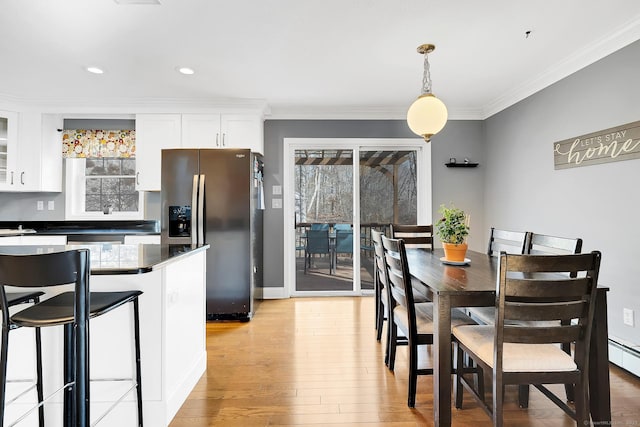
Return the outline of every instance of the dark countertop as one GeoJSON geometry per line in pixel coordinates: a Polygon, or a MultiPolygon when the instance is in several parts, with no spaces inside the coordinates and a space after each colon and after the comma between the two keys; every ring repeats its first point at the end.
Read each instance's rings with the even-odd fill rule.
{"type": "Polygon", "coordinates": [[[95,244],[58,246],[54,245],[26,246],[0,246],[0,254],[25,255],[57,252],[81,248],[86,248],[90,249],[91,275],[137,274],[149,272],[158,267],[179,257],[208,249],[209,245],[192,246],[188,245],[173,245],[141,244],[132,245],[100,243],[95,244]]]}
{"type": "MultiPolygon", "coordinates": [[[[160,234],[160,223],[156,220],[121,220],[119,221],[0,221],[0,230],[5,229],[15,230],[21,226],[25,231],[30,229],[35,230],[35,233],[41,235],[80,235],[103,234],[116,234],[120,235],[135,234],[160,234]]],[[[17,235],[14,233],[5,235],[17,235]]]]}

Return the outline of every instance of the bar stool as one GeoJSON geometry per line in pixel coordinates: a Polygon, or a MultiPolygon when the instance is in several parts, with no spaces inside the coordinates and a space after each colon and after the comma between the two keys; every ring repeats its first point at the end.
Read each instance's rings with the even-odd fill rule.
{"type": "MultiPolygon", "coordinates": [[[[62,252],[32,255],[0,255],[0,279],[3,313],[7,312],[7,303],[4,292],[4,286],[31,288],[75,284],[74,292],[65,292],[54,296],[16,313],[9,318],[7,323],[17,327],[33,327],[37,330],[43,327],[63,325],[64,331],[64,426],[88,427],[90,423],[89,412],[89,319],[106,313],[128,302],[133,302],[135,354],[135,364],[136,368],[134,384],[125,394],[136,388],[138,426],[142,427],[142,401],[140,359],[138,298],[142,291],[102,292],[89,292],[90,263],[88,249],[78,249],[62,252]]],[[[6,382],[6,357],[1,368],[3,386],[6,382]]],[[[106,413],[97,418],[101,420],[106,413]]],[[[39,406],[44,403],[40,399],[39,406]]]]}
{"type": "MultiPolygon", "coordinates": [[[[0,287],[0,305],[2,312],[2,333],[0,353],[0,365],[3,370],[0,374],[2,378],[6,378],[7,358],[8,354],[7,350],[9,335],[9,331],[18,327],[10,322],[10,316],[8,308],[23,304],[32,303],[39,303],[39,297],[45,293],[40,291],[28,292],[4,292],[4,287],[0,287]]],[[[20,393],[18,397],[24,395],[35,387],[38,401],[43,401],[42,374],[41,343],[41,337],[40,330],[36,328],[35,333],[36,355],[36,377],[33,384],[25,390],[20,393]]],[[[4,427],[4,410],[6,398],[6,381],[0,382],[0,427],[4,427]]],[[[43,406],[39,406],[39,427],[44,427],[44,410],[43,406]]]]}

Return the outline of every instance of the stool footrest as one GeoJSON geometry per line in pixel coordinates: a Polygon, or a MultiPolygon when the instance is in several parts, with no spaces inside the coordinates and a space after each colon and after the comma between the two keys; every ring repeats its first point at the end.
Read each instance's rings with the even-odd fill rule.
{"type": "MultiPolygon", "coordinates": [[[[138,384],[133,381],[133,385],[120,396],[117,400],[112,403],[110,407],[105,410],[90,426],[93,427],[96,425],[116,407],[126,396],[137,388],[138,384]]],[[[122,379],[106,380],[98,379],[93,381],[131,381],[131,379],[122,379]]]]}

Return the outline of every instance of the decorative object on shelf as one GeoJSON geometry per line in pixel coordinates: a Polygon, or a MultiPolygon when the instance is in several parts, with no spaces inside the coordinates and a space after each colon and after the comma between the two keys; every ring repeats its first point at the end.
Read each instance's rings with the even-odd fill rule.
{"type": "Polygon", "coordinates": [[[135,158],[135,130],[64,130],[62,137],[63,158],[100,158],[104,157],[115,158],[135,158]]]}
{"type": "Polygon", "coordinates": [[[480,164],[469,162],[468,159],[464,159],[468,161],[461,163],[457,163],[453,158],[447,163],[444,164],[448,167],[458,167],[463,168],[461,167],[473,168],[478,166],[480,164]],[[451,161],[451,160],[453,160],[455,161],[451,161]]]}
{"type": "Polygon", "coordinates": [[[430,73],[430,66],[427,55],[435,49],[435,45],[431,44],[424,44],[417,48],[417,52],[424,55],[424,69],[422,90],[422,94],[411,104],[407,113],[407,121],[408,125],[413,132],[423,137],[426,142],[430,142],[430,138],[444,127],[447,121],[448,115],[447,109],[443,102],[432,93],[432,83],[430,73]]]}
{"type": "Polygon", "coordinates": [[[456,164],[457,161],[456,158],[453,157],[449,159],[449,163],[452,164],[456,164]]]}
{"type": "Polygon", "coordinates": [[[452,203],[449,208],[442,204],[438,211],[443,216],[435,225],[436,233],[440,239],[443,245],[445,255],[444,260],[454,262],[463,263],[466,261],[465,257],[467,249],[466,237],[468,236],[470,228],[470,216],[466,215],[464,211],[455,207],[452,203]]]}

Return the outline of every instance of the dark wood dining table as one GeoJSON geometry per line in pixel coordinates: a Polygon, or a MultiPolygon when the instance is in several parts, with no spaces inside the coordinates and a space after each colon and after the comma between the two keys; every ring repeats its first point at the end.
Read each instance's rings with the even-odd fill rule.
{"type": "MultiPolygon", "coordinates": [[[[432,252],[420,249],[408,249],[407,254],[410,273],[414,279],[413,286],[415,290],[432,300],[434,305],[434,339],[433,376],[434,426],[450,426],[452,414],[452,386],[451,309],[455,307],[495,306],[498,259],[483,253],[468,250],[466,257],[470,260],[468,265],[460,266],[446,265],[441,260],[443,253],[442,249],[432,252]]],[[[599,286],[596,298],[596,309],[590,351],[589,381],[591,418],[595,424],[611,425],[611,416],[608,347],[606,288],[599,286]]]]}

